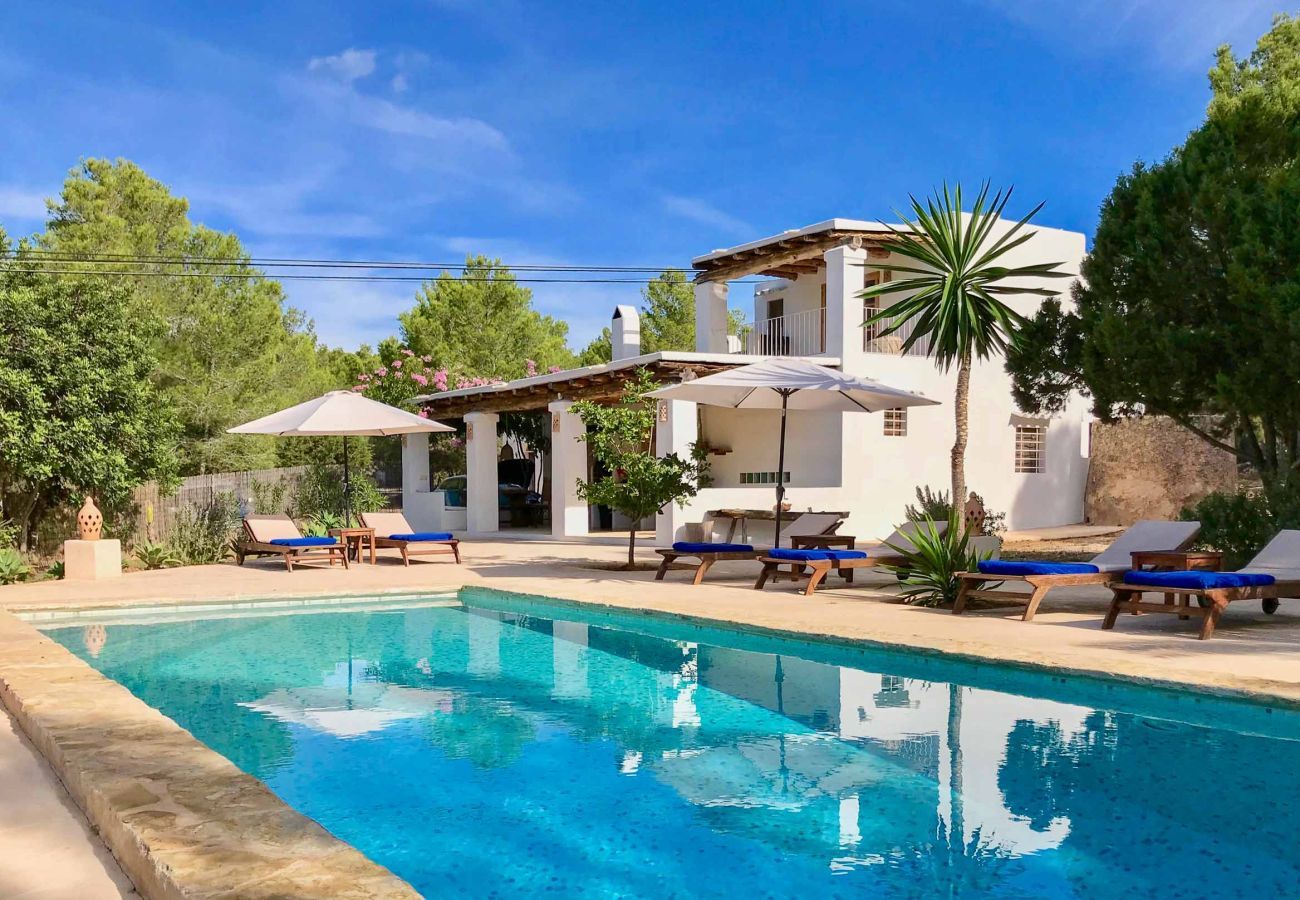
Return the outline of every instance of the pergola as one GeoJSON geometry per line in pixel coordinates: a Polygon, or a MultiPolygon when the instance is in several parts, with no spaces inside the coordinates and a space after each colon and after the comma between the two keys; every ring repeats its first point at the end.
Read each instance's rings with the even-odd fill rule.
{"type": "Polygon", "coordinates": [[[865,249],[868,259],[882,259],[888,256],[890,244],[897,243],[899,237],[883,223],[844,219],[833,219],[724,250],[718,250],[692,260],[696,282],[724,282],[752,275],[762,275],[796,280],[802,276],[814,274],[826,268],[825,254],[830,250],[846,246],[865,249]]]}
{"type": "Polygon", "coordinates": [[[461,389],[417,397],[417,402],[435,420],[462,419],[473,413],[493,413],[543,411],[557,401],[613,401],[620,396],[625,385],[641,369],[647,370],[658,382],[675,383],[690,373],[698,377],[757,361],[753,358],[726,354],[705,354],[663,351],[602,364],[496,384],[461,389]]]}

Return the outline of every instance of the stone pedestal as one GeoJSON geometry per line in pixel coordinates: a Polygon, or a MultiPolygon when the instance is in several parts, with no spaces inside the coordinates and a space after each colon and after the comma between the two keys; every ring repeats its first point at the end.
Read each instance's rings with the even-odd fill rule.
{"type": "Polygon", "coordinates": [[[122,557],[120,540],[114,539],[90,540],[68,540],[64,542],[64,579],[69,580],[99,580],[109,578],[120,577],[122,570],[122,557]]]}

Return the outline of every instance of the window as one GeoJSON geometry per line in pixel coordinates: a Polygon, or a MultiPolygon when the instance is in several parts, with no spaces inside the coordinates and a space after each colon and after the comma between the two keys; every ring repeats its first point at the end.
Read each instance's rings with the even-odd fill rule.
{"type": "Polygon", "coordinates": [[[883,432],[884,436],[902,437],[907,435],[907,408],[895,408],[883,410],[883,421],[884,425],[883,432]]]}
{"type": "Polygon", "coordinates": [[[1047,427],[1043,425],[1015,425],[1015,449],[1014,472],[1037,474],[1045,472],[1046,440],[1047,427]]]}
{"type": "MultiPolygon", "coordinates": [[[[768,472],[744,472],[740,473],[740,480],[741,484],[752,485],[758,485],[777,484],[778,478],[778,474],[775,470],[768,472]]],[[[790,473],[785,471],[783,481],[786,485],[790,483],[790,473]]]]}

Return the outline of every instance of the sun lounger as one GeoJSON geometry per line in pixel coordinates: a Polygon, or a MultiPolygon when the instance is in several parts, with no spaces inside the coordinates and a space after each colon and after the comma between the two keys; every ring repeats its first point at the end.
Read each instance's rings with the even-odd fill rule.
{"type": "MultiPolygon", "coordinates": [[[[757,590],[763,589],[767,582],[781,577],[781,566],[791,566],[790,577],[796,580],[808,579],[803,593],[810,597],[833,569],[847,578],[853,570],[901,563],[905,560],[893,547],[912,547],[912,535],[916,532],[917,522],[908,522],[898,528],[882,543],[862,550],[818,549],[795,550],[775,548],[760,556],[763,566],[753,588],[757,590]]],[[[947,529],[947,522],[940,521],[933,524],[941,533],[947,529]]]]}
{"type": "Polygon", "coordinates": [[[342,562],[344,568],[349,568],[345,546],[335,537],[304,537],[288,515],[249,515],[243,519],[244,537],[234,543],[238,565],[242,565],[246,557],[281,556],[288,571],[293,571],[295,562],[325,558],[332,567],[336,560],[342,562]]]}
{"type": "Polygon", "coordinates": [[[451,555],[457,564],[461,563],[458,540],[449,532],[415,532],[401,512],[368,512],[359,514],[363,527],[372,528],[375,532],[375,547],[380,548],[396,548],[400,550],[404,565],[410,566],[410,556],[425,555],[451,555]]]}
{"type": "Polygon", "coordinates": [[[1199,638],[1205,640],[1212,636],[1223,612],[1230,602],[1259,599],[1266,614],[1274,614],[1281,598],[1300,599],[1300,530],[1283,530],[1278,533],[1248,565],[1234,572],[1194,571],[1153,572],[1149,571],[1127,571],[1119,582],[1111,585],[1113,594],[1110,608],[1101,626],[1107,630],[1114,628],[1120,612],[1177,614],[1181,620],[1200,615],[1202,622],[1199,638]],[[1144,602],[1141,597],[1150,591],[1164,594],[1164,603],[1144,602]],[[1191,597],[1198,598],[1196,607],[1190,604],[1191,597]]]}
{"type": "MultiPolygon", "coordinates": [[[[671,549],[657,549],[657,553],[663,557],[654,580],[663,580],[671,565],[680,558],[695,558],[700,562],[693,568],[694,574],[691,584],[700,584],[708,570],[717,562],[725,560],[746,560],[759,558],[759,554],[752,545],[724,542],[675,542],[671,549]]],[[[791,536],[829,535],[833,533],[843,522],[843,515],[839,513],[804,513],[795,517],[781,532],[780,544],[788,544],[791,536]]]]}
{"type": "Polygon", "coordinates": [[[1087,562],[1066,562],[1062,563],[986,560],[980,563],[979,571],[959,573],[961,587],[952,610],[953,614],[962,614],[970,598],[1016,601],[1027,604],[1021,620],[1028,622],[1033,619],[1044,596],[1054,587],[1086,585],[1107,585],[1119,580],[1122,574],[1132,568],[1131,554],[1136,551],[1181,550],[1193,543],[1200,529],[1200,522],[1142,520],[1129,527],[1102,552],[1087,562]],[[980,588],[988,581],[1025,583],[1031,588],[1029,592],[980,588]]]}

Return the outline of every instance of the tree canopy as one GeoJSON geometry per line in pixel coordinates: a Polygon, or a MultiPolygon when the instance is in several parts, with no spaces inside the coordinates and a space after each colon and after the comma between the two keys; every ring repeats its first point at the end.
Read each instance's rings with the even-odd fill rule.
{"type": "Polygon", "coordinates": [[[1088,392],[1100,419],[1139,412],[1167,415],[1216,446],[1233,451],[1267,477],[1288,472],[1300,458],[1300,353],[1300,227],[1300,20],[1280,15],[1250,56],[1241,60],[1224,46],[1209,77],[1213,94],[1205,122],[1165,159],[1152,165],[1139,163],[1120,179],[1103,205],[1094,243],[1074,292],[1074,310],[1045,303],[1008,360],[1019,404],[1030,412],[1058,410],[1072,388],[1088,392]]]}
{"type": "MultiPolygon", "coordinates": [[[[664,271],[642,288],[642,303],[640,309],[641,353],[662,351],[695,351],[695,311],[694,286],[683,270],[671,269],[664,271]]],[[[591,365],[610,361],[612,354],[610,328],[606,328],[584,348],[579,357],[579,364],[591,365]]],[[[736,310],[729,310],[730,333],[737,333],[743,322],[743,315],[736,310]]]]}
{"type": "Polygon", "coordinates": [[[483,378],[511,379],[525,376],[528,359],[542,369],[553,366],[570,367],[575,359],[567,345],[568,324],[534,310],[531,291],[519,285],[510,270],[495,259],[470,255],[459,277],[446,272],[420,287],[414,307],[399,315],[402,343],[417,355],[430,357],[433,366],[483,378]]]}
{"type": "MultiPolygon", "coordinates": [[[[175,444],[178,426],[168,403],[150,377],[156,362],[149,336],[138,329],[130,312],[132,296],[128,286],[102,279],[72,279],[43,272],[43,265],[22,248],[13,260],[0,262],[0,446],[0,519],[17,525],[21,546],[28,546],[46,512],[91,491],[106,509],[122,508],[137,484],[153,478],[166,483],[176,474],[175,444]]],[[[9,250],[0,231],[0,250],[9,250]]]]}
{"type": "Polygon", "coordinates": [[[38,238],[41,251],[59,254],[60,268],[132,273],[112,277],[129,285],[125,311],[134,331],[148,336],[156,363],[152,376],[177,413],[181,426],[180,458],[183,472],[229,471],[275,465],[275,439],[227,435],[225,428],[303,400],[336,384],[334,373],[317,361],[318,348],[311,324],[302,313],[286,305],[281,286],[254,268],[238,237],[193,224],[188,217],[188,203],[128,160],[87,159],[69,174],[58,202],[52,204],[46,232],[38,238]],[[115,263],[103,259],[117,253],[131,259],[115,263]]]}

